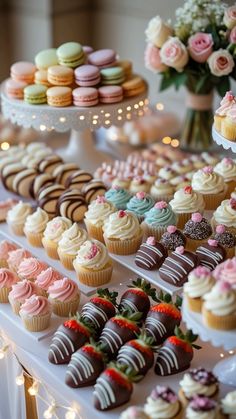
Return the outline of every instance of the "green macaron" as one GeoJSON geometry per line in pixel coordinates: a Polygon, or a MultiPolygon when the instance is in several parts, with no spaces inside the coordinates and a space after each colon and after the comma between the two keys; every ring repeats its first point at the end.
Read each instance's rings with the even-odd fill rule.
{"type": "Polygon", "coordinates": [[[38,53],[35,57],[35,63],[37,68],[41,70],[47,70],[48,68],[49,67],[54,66],[58,64],[57,51],[56,49],[52,48],[44,50],[43,50],[38,53]]]}
{"type": "Polygon", "coordinates": [[[28,104],[35,105],[43,104],[47,102],[46,91],[47,93],[47,87],[43,85],[33,84],[35,85],[30,85],[24,88],[24,101],[28,103],[28,104]]]}
{"type": "Polygon", "coordinates": [[[101,73],[102,84],[107,85],[112,84],[110,85],[115,85],[123,83],[125,79],[125,76],[123,68],[116,66],[117,67],[112,67],[103,69],[99,72],[101,73]]]}
{"type": "Polygon", "coordinates": [[[84,64],[85,59],[85,55],[82,47],[79,43],[73,42],[63,43],[57,50],[57,53],[59,64],[73,68],[77,67],[83,64],[84,64]]]}

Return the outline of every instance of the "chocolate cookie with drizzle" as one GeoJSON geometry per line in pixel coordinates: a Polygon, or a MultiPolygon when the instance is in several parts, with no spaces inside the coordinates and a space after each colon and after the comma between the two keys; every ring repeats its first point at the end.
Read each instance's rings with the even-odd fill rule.
{"type": "Polygon", "coordinates": [[[59,198],[57,204],[57,214],[65,217],[68,218],[74,222],[78,222],[82,220],[87,209],[87,205],[85,201],[84,197],[78,190],[74,189],[75,190],[69,189],[64,192],[59,198]]]}
{"type": "Polygon", "coordinates": [[[141,268],[146,270],[150,270],[155,268],[159,268],[164,261],[167,256],[167,251],[164,246],[156,241],[155,237],[148,237],[145,243],[142,243],[140,247],[137,252],[135,259],[135,264],[141,268]]]}
{"type": "Polygon", "coordinates": [[[212,270],[214,270],[216,266],[225,260],[226,252],[224,248],[216,241],[218,240],[210,239],[209,238],[208,242],[204,243],[196,249],[196,253],[199,259],[201,265],[202,265],[212,270]]]}

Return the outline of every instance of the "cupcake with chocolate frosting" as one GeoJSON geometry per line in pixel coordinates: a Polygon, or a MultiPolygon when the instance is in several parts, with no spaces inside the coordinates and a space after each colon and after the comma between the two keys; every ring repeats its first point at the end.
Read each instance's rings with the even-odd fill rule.
{"type": "Polygon", "coordinates": [[[197,367],[199,368],[192,369],[185,373],[180,383],[180,387],[179,396],[185,406],[194,396],[201,395],[211,398],[211,399],[216,397],[219,390],[219,386],[218,381],[215,375],[211,372],[201,367],[197,367]]]}
{"type": "Polygon", "coordinates": [[[219,407],[216,401],[215,401],[210,398],[203,395],[197,395],[192,398],[186,410],[186,419],[219,419],[219,407]]]}
{"type": "Polygon", "coordinates": [[[144,411],[152,418],[159,419],[178,419],[182,418],[182,405],[177,396],[169,387],[160,386],[156,386],[147,399],[146,403],[144,407],[144,411]]]}
{"type": "Polygon", "coordinates": [[[212,233],[212,229],[210,224],[207,219],[202,216],[199,212],[197,212],[192,214],[191,218],[185,225],[183,230],[183,234],[187,237],[187,248],[192,251],[195,251],[197,247],[201,245],[202,241],[203,242],[210,237],[212,233]]]}
{"type": "Polygon", "coordinates": [[[215,233],[213,236],[213,240],[214,239],[225,249],[227,258],[232,258],[235,254],[236,238],[235,234],[234,234],[227,230],[225,226],[221,224],[220,224],[216,226],[215,233]]]}
{"type": "Polygon", "coordinates": [[[171,225],[167,227],[167,231],[163,234],[161,238],[160,243],[164,245],[164,246],[168,251],[169,252],[175,251],[176,248],[180,246],[184,246],[185,248],[186,242],[186,238],[183,233],[179,230],[178,230],[176,226],[172,225],[171,225]]]}

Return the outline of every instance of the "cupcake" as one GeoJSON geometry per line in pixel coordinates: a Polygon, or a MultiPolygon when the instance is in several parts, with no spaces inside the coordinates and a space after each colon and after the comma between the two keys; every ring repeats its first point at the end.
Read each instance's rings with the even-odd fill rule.
{"type": "Polygon", "coordinates": [[[211,222],[213,229],[215,230],[217,225],[222,224],[231,232],[236,235],[236,199],[233,198],[222,201],[221,203],[213,214],[213,216],[211,222]]]}
{"type": "Polygon", "coordinates": [[[170,184],[174,187],[176,191],[183,188],[191,186],[191,179],[185,175],[178,175],[170,180],[170,184]]]}
{"type": "Polygon", "coordinates": [[[203,301],[203,297],[206,293],[210,292],[211,289],[215,283],[215,281],[210,270],[203,266],[199,266],[189,273],[188,277],[188,281],[184,285],[184,293],[186,297],[188,304],[189,310],[201,313],[203,301]]]}
{"type": "Polygon", "coordinates": [[[183,233],[179,230],[178,230],[176,226],[172,225],[171,225],[167,227],[167,231],[162,235],[160,242],[167,249],[169,253],[176,250],[177,247],[181,246],[185,247],[186,243],[186,238],[183,233]]]}
{"type": "Polygon", "coordinates": [[[182,419],[182,405],[175,393],[168,387],[160,386],[156,386],[147,399],[146,403],[144,407],[144,411],[149,415],[151,419],[182,419]]]}
{"type": "Polygon", "coordinates": [[[213,166],[207,166],[202,169],[198,170],[193,176],[192,181],[192,188],[196,191],[202,194],[205,202],[205,210],[214,210],[221,202],[225,197],[227,189],[225,185],[224,178],[213,171],[213,166]]]}
{"type": "Polygon", "coordinates": [[[24,226],[27,216],[31,214],[33,210],[30,204],[21,202],[20,200],[20,202],[13,207],[8,211],[7,218],[7,223],[9,226],[12,232],[17,235],[22,236],[24,235],[24,226]]]}
{"type": "Polygon", "coordinates": [[[154,236],[158,241],[160,240],[162,235],[167,229],[168,225],[176,225],[177,221],[177,216],[173,211],[170,205],[164,201],[160,201],[155,204],[153,208],[146,213],[145,214],[145,218],[142,224],[143,231],[146,237],[150,236],[154,236]]]}
{"type": "Polygon", "coordinates": [[[0,243],[0,268],[7,268],[9,267],[8,262],[9,253],[17,249],[17,246],[13,243],[6,240],[2,240],[0,243]]]}
{"type": "Polygon", "coordinates": [[[221,401],[221,410],[224,415],[229,419],[236,419],[236,391],[230,391],[221,401]]]}
{"type": "Polygon", "coordinates": [[[51,312],[52,310],[51,305],[47,298],[42,296],[32,295],[30,298],[26,299],[24,303],[21,306],[19,313],[20,316],[26,329],[32,332],[38,332],[46,329],[49,327],[51,316],[51,312]]]}
{"type": "Polygon", "coordinates": [[[133,196],[127,204],[127,210],[135,215],[136,215],[140,222],[144,219],[144,215],[147,211],[153,207],[155,202],[150,195],[149,195],[145,192],[137,192],[135,196],[133,196]]]}
{"type": "Polygon", "coordinates": [[[230,195],[234,190],[236,186],[236,163],[230,158],[224,158],[215,166],[214,171],[223,177],[224,180],[227,187],[226,196],[226,198],[230,198],[230,195]]]}
{"type": "Polygon", "coordinates": [[[236,328],[236,291],[232,287],[229,282],[222,281],[218,281],[213,287],[210,292],[203,296],[204,301],[202,309],[203,321],[205,325],[211,328],[219,330],[231,330],[236,328]]]}
{"type": "Polygon", "coordinates": [[[109,215],[113,213],[117,210],[112,203],[107,200],[104,196],[98,196],[96,200],[95,200],[89,205],[88,210],[85,214],[84,220],[88,233],[90,237],[104,242],[103,235],[103,226],[105,221],[109,216],[109,215]]]}
{"type": "Polygon", "coordinates": [[[169,166],[165,166],[161,168],[158,173],[158,177],[160,177],[161,178],[169,181],[170,180],[178,175],[178,173],[169,166]]]}
{"type": "Polygon", "coordinates": [[[217,265],[213,272],[213,277],[218,281],[223,281],[228,282],[236,291],[236,257],[231,258],[233,259],[229,259],[217,265]]]}
{"type": "Polygon", "coordinates": [[[8,303],[8,297],[13,285],[17,282],[18,282],[19,279],[15,273],[6,268],[0,268],[0,303],[8,303]]]}
{"type": "Polygon", "coordinates": [[[28,251],[22,248],[18,248],[15,250],[13,250],[9,252],[7,261],[9,268],[10,269],[15,272],[17,273],[18,269],[19,266],[22,261],[22,260],[27,258],[32,257],[32,254],[28,251]]]}
{"type": "Polygon", "coordinates": [[[193,165],[194,169],[198,169],[197,170],[204,168],[206,165],[206,163],[203,157],[202,156],[197,154],[193,154],[190,159],[193,165]]]}
{"type": "Polygon", "coordinates": [[[125,410],[120,416],[119,419],[151,419],[151,417],[147,414],[144,411],[141,407],[135,406],[131,406],[125,410]]]}
{"type": "Polygon", "coordinates": [[[218,419],[220,418],[219,407],[216,401],[213,400],[203,395],[195,395],[191,400],[186,410],[186,419],[191,419],[195,418],[200,419],[207,419],[205,418],[214,419],[218,419]]]}
{"type": "Polygon", "coordinates": [[[62,275],[54,269],[52,267],[48,267],[48,268],[40,272],[40,274],[36,277],[35,284],[36,285],[42,290],[44,295],[47,296],[47,292],[49,287],[50,286],[56,281],[60,279],[62,279],[62,275]]]}
{"type": "Polygon", "coordinates": [[[215,233],[213,236],[214,241],[215,240],[225,249],[227,258],[232,258],[235,254],[236,239],[236,235],[232,233],[229,231],[227,231],[225,226],[221,224],[220,224],[216,226],[215,233]]]}
{"type": "Polygon", "coordinates": [[[199,193],[193,190],[191,186],[186,186],[186,187],[175,192],[174,197],[170,202],[170,205],[173,210],[178,216],[178,221],[177,226],[182,230],[186,222],[190,219],[192,214],[196,212],[203,213],[205,206],[203,196],[199,193]]]}
{"type": "Polygon", "coordinates": [[[77,223],[74,223],[70,228],[63,233],[60,240],[58,244],[58,252],[59,258],[64,267],[69,270],[73,270],[73,261],[76,257],[77,253],[81,246],[88,238],[87,232],[83,228],[79,227],[77,223]]]}
{"type": "Polygon", "coordinates": [[[108,249],[112,253],[122,255],[126,255],[134,253],[137,251],[142,241],[142,230],[139,224],[138,218],[133,214],[126,211],[121,210],[110,215],[108,219],[104,224],[104,237],[105,243],[108,249]]]}
{"type": "Polygon", "coordinates": [[[222,132],[223,124],[223,122],[225,119],[228,111],[232,108],[233,104],[235,104],[235,98],[232,92],[230,91],[228,91],[222,99],[220,103],[220,107],[215,111],[214,120],[214,126],[217,132],[218,131],[220,133],[222,132]]]}
{"type": "Polygon", "coordinates": [[[5,200],[0,202],[0,222],[6,221],[8,211],[19,202],[15,199],[9,198],[5,200]]]}
{"type": "Polygon", "coordinates": [[[121,189],[126,189],[128,190],[130,186],[131,180],[129,176],[121,173],[118,173],[117,175],[112,182],[111,188],[115,188],[117,187],[121,189]]]}
{"type": "Polygon", "coordinates": [[[149,193],[150,189],[150,183],[141,176],[135,176],[132,181],[131,181],[129,190],[131,194],[135,194],[139,192],[144,192],[149,193]]]}
{"type": "Polygon", "coordinates": [[[219,386],[218,381],[215,375],[211,372],[201,367],[197,367],[199,368],[192,369],[186,373],[184,375],[181,381],[179,382],[180,386],[179,396],[182,403],[186,406],[188,403],[194,396],[201,395],[211,398],[217,396],[219,390],[219,386]]]}
{"type": "Polygon", "coordinates": [[[76,314],[78,310],[80,299],[80,295],[78,287],[75,282],[68,278],[64,278],[62,279],[56,280],[53,284],[49,286],[48,291],[48,299],[52,305],[52,309],[53,313],[59,316],[64,317],[68,317],[76,314]]]}
{"type": "Polygon", "coordinates": [[[177,174],[182,175],[183,175],[188,172],[192,170],[193,166],[192,162],[188,159],[184,159],[186,160],[179,161],[175,161],[171,166],[173,170],[177,172],[177,174]]]}
{"type": "Polygon", "coordinates": [[[221,124],[221,132],[222,136],[231,141],[235,141],[236,139],[236,107],[234,103],[233,106],[227,111],[227,115],[226,116],[223,120],[221,124]]]}
{"type": "Polygon", "coordinates": [[[220,160],[219,156],[215,154],[208,152],[207,153],[206,151],[201,153],[201,157],[203,158],[206,163],[206,165],[215,166],[220,160]]]}
{"type": "Polygon", "coordinates": [[[43,233],[49,220],[49,216],[48,215],[44,210],[39,207],[38,207],[36,211],[32,214],[27,216],[26,221],[24,227],[24,233],[26,236],[28,241],[32,246],[37,247],[41,247],[42,243],[43,233]]]}
{"type": "Polygon", "coordinates": [[[8,298],[12,308],[13,312],[18,315],[21,306],[25,301],[25,300],[29,298],[33,295],[41,295],[41,292],[37,285],[33,282],[25,279],[23,280],[18,282],[12,286],[12,290],[10,292],[8,298]]]}
{"type": "Polygon", "coordinates": [[[110,281],[112,273],[112,265],[106,247],[100,241],[94,240],[88,240],[81,246],[73,263],[76,273],[80,282],[86,285],[93,287],[97,287],[102,285],[110,281]]]}
{"type": "Polygon", "coordinates": [[[63,233],[69,228],[70,228],[72,224],[71,220],[67,219],[68,218],[58,216],[58,217],[53,218],[52,220],[48,222],[45,230],[44,231],[42,241],[43,247],[45,248],[47,255],[53,259],[57,259],[59,258],[57,250],[58,246],[58,244],[61,238],[63,233]]]}
{"type": "Polygon", "coordinates": [[[19,265],[17,272],[17,276],[18,275],[20,279],[27,279],[31,281],[35,281],[38,275],[44,270],[48,267],[46,263],[42,262],[37,259],[33,257],[23,259],[19,265]]]}
{"type": "Polygon", "coordinates": [[[161,178],[158,178],[155,182],[151,187],[150,193],[153,198],[158,201],[164,200],[164,201],[168,202],[173,198],[174,192],[174,188],[170,183],[169,181],[161,178]]]}
{"type": "Polygon", "coordinates": [[[120,189],[119,187],[115,187],[108,190],[105,194],[105,198],[118,209],[126,209],[127,204],[131,197],[131,195],[128,191],[124,189],[120,189]]]}
{"type": "Polygon", "coordinates": [[[212,233],[212,229],[210,224],[207,219],[202,216],[199,212],[197,212],[192,214],[191,218],[185,225],[183,230],[183,234],[187,237],[187,246],[188,250],[195,251],[204,241],[210,237],[212,233]]]}

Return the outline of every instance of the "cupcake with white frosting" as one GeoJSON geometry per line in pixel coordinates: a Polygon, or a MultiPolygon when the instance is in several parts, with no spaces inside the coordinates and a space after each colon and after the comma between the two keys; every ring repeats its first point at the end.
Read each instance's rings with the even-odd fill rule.
{"type": "Polygon", "coordinates": [[[86,231],[79,227],[77,223],[74,223],[71,227],[64,231],[59,242],[58,243],[58,247],[57,251],[61,262],[66,269],[73,270],[73,261],[76,256],[78,251],[83,243],[87,240],[88,236],[86,231]]]}
{"type": "Polygon", "coordinates": [[[71,220],[70,220],[65,217],[61,217],[59,216],[52,219],[52,220],[48,222],[43,234],[42,243],[47,253],[47,255],[53,259],[59,259],[58,252],[57,253],[58,244],[61,238],[63,233],[69,228],[70,228],[72,224],[71,220]]]}
{"type": "Polygon", "coordinates": [[[229,158],[225,157],[227,158],[224,158],[215,166],[214,171],[223,177],[227,187],[226,197],[229,198],[231,193],[233,192],[236,186],[236,164],[233,159],[229,158]]]}
{"type": "Polygon", "coordinates": [[[227,419],[236,419],[236,391],[230,391],[221,401],[221,410],[227,419]]]}
{"type": "Polygon", "coordinates": [[[21,236],[25,235],[24,234],[24,226],[27,216],[31,214],[33,210],[30,204],[20,201],[19,203],[14,206],[8,211],[7,216],[7,223],[14,234],[21,236]]]}
{"type": "Polygon", "coordinates": [[[216,110],[214,117],[214,125],[216,130],[220,133],[223,125],[223,121],[224,121],[227,115],[227,113],[232,107],[235,103],[235,98],[232,92],[233,91],[228,91],[222,99],[220,103],[220,107],[216,110]]]}
{"type": "Polygon", "coordinates": [[[34,213],[27,216],[24,227],[24,233],[26,236],[28,241],[32,246],[37,247],[41,247],[42,243],[43,233],[49,220],[49,216],[48,215],[44,210],[39,207],[38,207],[36,211],[34,213]]]}
{"type": "Polygon", "coordinates": [[[85,214],[84,220],[88,233],[90,237],[104,242],[103,235],[103,228],[104,222],[108,219],[109,215],[116,211],[116,207],[103,196],[99,196],[88,206],[88,210],[85,214]]]}
{"type": "Polygon", "coordinates": [[[186,419],[218,419],[221,417],[220,414],[219,407],[216,401],[215,401],[210,398],[203,395],[198,395],[193,397],[188,406],[186,410],[186,419]]]}
{"type": "Polygon", "coordinates": [[[143,409],[141,407],[135,406],[131,406],[125,410],[120,416],[120,419],[151,419],[149,415],[145,413],[143,409]]]}
{"type": "Polygon", "coordinates": [[[208,371],[204,368],[200,367],[198,368],[192,369],[186,373],[184,375],[182,379],[179,384],[180,384],[179,397],[185,406],[194,396],[198,395],[202,395],[211,398],[213,398],[217,396],[219,390],[219,386],[218,381],[215,375],[210,371],[208,371]]]}
{"type": "Polygon", "coordinates": [[[215,283],[215,281],[210,270],[203,266],[199,266],[192,271],[188,276],[188,281],[184,285],[184,294],[187,299],[189,309],[192,311],[201,313],[202,306],[203,302],[203,297],[206,293],[210,292],[211,289],[215,283]]]}
{"type": "Polygon", "coordinates": [[[206,210],[214,210],[221,202],[225,197],[227,189],[225,185],[225,182],[223,177],[215,172],[214,171],[212,166],[207,166],[197,171],[193,176],[192,181],[192,186],[194,190],[202,194],[206,205],[206,210]]]}
{"type": "Polygon", "coordinates": [[[174,186],[171,185],[169,181],[161,178],[158,178],[155,182],[151,187],[150,193],[152,197],[158,201],[162,201],[163,200],[167,202],[168,202],[173,198],[174,192],[174,186]]]}
{"type": "Polygon", "coordinates": [[[173,210],[178,216],[178,221],[177,226],[182,230],[187,220],[191,219],[191,215],[196,212],[203,213],[205,207],[205,203],[202,194],[193,190],[192,186],[187,186],[175,192],[174,197],[170,202],[170,205],[173,210]]]}
{"type": "Polygon", "coordinates": [[[162,386],[156,386],[156,388],[152,391],[150,395],[147,399],[147,401],[144,407],[144,411],[149,415],[151,419],[178,419],[182,418],[182,405],[177,396],[170,388],[162,386]]]}
{"type": "Polygon", "coordinates": [[[227,199],[222,201],[220,205],[215,211],[212,218],[211,223],[214,230],[215,230],[217,225],[224,225],[227,229],[228,230],[235,234],[236,234],[236,199],[232,198],[231,199],[227,199]]]}

